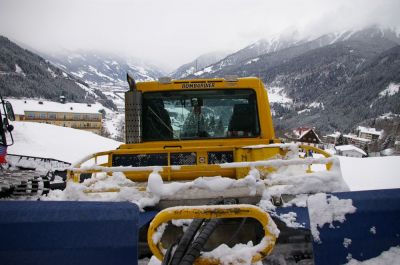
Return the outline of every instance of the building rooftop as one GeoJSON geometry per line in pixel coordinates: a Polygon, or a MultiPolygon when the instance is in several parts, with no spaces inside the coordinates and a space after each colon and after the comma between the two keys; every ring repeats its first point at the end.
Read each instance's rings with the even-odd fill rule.
{"type": "Polygon", "coordinates": [[[334,133],[327,135],[326,136],[326,137],[330,137],[337,138],[339,137],[341,133],[339,132],[334,132],[334,133]]]}
{"type": "Polygon", "coordinates": [[[343,137],[348,138],[350,138],[356,140],[361,141],[366,143],[371,141],[371,140],[363,138],[357,137],[357,135],[351,134],[345,134],[347,135],[343,135],[343,137]]]}
{"type": "Polygon", "coordinates": [[[76,103],[68,102],[64,104],[63,103],[43,100],[29,99],[17,99],[9,98],[5,100],[7,100],[13,105],[14,113],[18,115],[24,115],[26,110],[27,111],[63,112],[68,113],[83,113],[98,114],[100,109],[105,109],[105,107],[98,103],[92,104],[80,103],[76,103]],[[42,104],[38,103],[41,102],[42,104]]]}
{"type": "Polygon", "coordinates": [[[378,131],[374,128],[359,126],[358,125],[357,130],[361,133],[373,134],[376,135],[381,136],[381,135],[383,131],[378,131]]]}
{"type": "Polygon", "coordinates": [[[342,145],[340,146],[336,146],[335,149],[343,152],[344,151],[355,151],[360,153],[366,156],[367,154],[361,149],[352,145],[342,145]]]}

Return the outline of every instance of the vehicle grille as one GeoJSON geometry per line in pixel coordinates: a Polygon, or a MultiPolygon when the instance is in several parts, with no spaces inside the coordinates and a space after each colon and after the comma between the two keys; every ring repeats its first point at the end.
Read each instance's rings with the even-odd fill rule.
{"type": "Polygon", "coordinates": [[[154,166],[167,166],[168,164],[168,155],[165,153],[158,153],[154,154],[114,154],[112,158],[112,165],[115,166],[131,166],[135,167],[154,166]]]}
{"type": "Polygon", "coordinates": [[[223,151],[219,152],[208,152],[208,164],[215,164],[228,163],[233,162],[233,152],[231,151],[223,151]]]}
{"type": "Polygon", "coordinates": [[[196,165],[197,155],[195,152],[185,152],[183,153],[171,153],[170,156],[170,164],[173,165],[196,165]]]}

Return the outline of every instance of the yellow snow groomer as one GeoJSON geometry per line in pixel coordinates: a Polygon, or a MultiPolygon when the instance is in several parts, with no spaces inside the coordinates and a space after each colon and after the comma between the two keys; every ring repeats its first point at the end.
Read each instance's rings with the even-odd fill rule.
{"type": "MultiPolygon", "coordinates": [[[[311,171],[310,164],[323,163],[328,171],[333,163],[328,154],[313,146],[296,146],[283,144],[275,135],[267,92],[261,80],[257,78],[239,78],[232,76],[224,78],[184,80],[172,80],[168,78],[161,78],[157,81],[136,83],[128,74],[129,91],[125,92],[125,133],[126,143],[121,145],[118,149],[94,154],[76,163],[68,173],[69,179],[78,182],[84,178],[100,172],[106,172],[110,175],[114,172],[122,172],[144,192],[149,191],[149,173],[156,172],[161,176],[160,185],[164,182],[188,183],[202,177],[218,177],[240,181],[250,174],[251,170],[256,169],[262,180],[283,166],[292,165],[305,165],[304,174],[311,171]],[[321,159],[298,157],[299,147],[305,155],[311,152],[323,154],[321,159]]],[[[206,234],[215,229],[216,225],[223,228],[217,237],[220,241],[216,245],[229,241],[225,237],[235,233],[231,226],[235,221],[245,218],[254,220],[241,225],[247,229],[244,236],[255,236],[259,238],[259,244],[251,260],[255,262],[271,252],[277,235],[274,231],[271,219],[266,212],[255,206],[263,194],[263,190],[257,186],[235,185],[225,189],[214,187],[208,189],[194,188],[167,194],[159,194],[160,199],[155,209],[160,210],[165,209],[149,226],[148,244],[154,255],[163,260],[175,259],[171,264],[180,264],[184,255],[193,256],[193,251],[198,252],[194,257],[200,255],[200,250],[189,251],[189,246],[200,228],[206,234]],[[162,245],[173,246],[172,235],[178,234],[170,230],[164,234],[163,242],[155,240],[158,226],[173,219],[188,219],[203,220],[193,222],[186,234],[181,238],[184,242],[179,244],[175,254],[163,251],[162,245]],[[185,208],[167,208],[181,205],[190,206],[185,208]],[[225,204],[215,206],[209,205],[210,200],[217,204],[225,204]],[[221,219],[226,220],[222,226],[217,220],[221,219]]],[[[89,188],[85,191],[90,193],[119,191],[102,185],[101,188],[89,188]]],[[[197,263],[208,264],[218,264],[219,260],[204,258],[198,258],[197,263]]],[[[279,238],[291,238],[294,236],[290,233],[279,238]]],[[[157,190],[156,184],[152,183],[150,189],[157,190]]],[[[300,237],[309,237],[309,233],[304,234],[300,237]]]]}

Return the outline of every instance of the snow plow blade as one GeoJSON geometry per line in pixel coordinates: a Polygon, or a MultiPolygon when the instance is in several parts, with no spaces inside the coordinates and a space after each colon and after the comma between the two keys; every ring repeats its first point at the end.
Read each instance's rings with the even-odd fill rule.
{"type": "MultiPolygon", "coordinates": [[[[355,213],[346,215],[346,219],[343,223],[337,222],[333,223],[334,229],[325,224],[319,231],[321,243],[313,242],[314,261],[316,265],[321,264],[346,264],[350,258],[362,261],[376,257],[393,247],[400,245],[400,189],[390,189],[388,190],[379,190],[352,192],[334,193],[333,195],[341,199],[351,199],[353,204],[357,208],[355,213]]],[[[311,223],[313,221],[310,215],[311,223]]]]}
{"type": "Polygon", "coordinates": [[[1,264],[38,264],[42,265],[53,264],[137,264],[138,258],[138,235],[140,218],[138,209],[135,204],[127,203],[99,202],[52,202],[18,201],[2,201],[0,205],[0,221],[1,231],[0,254],[1,264]]]}

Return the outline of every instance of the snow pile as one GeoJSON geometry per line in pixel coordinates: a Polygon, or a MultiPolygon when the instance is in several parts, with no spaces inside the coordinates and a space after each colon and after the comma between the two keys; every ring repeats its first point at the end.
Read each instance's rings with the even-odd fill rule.
{"type": "Polygon", "coordinates": [[[218,259],[220,264],[226,265],[233,264],[251,264],[252,257],[263,250],[269,243],[268,239],[264,237],[260,243],[253,247],[253,241],[250,241],[246,244],[237,244],[231,248],[225,244],[220,245],[212,251],[202,253],[202,257],[207,258],[214,259],[218,259]]]}
{"type": "Polygon", "coordinates": [[[34,123],[30,122],[19,122],[15,121],[13,124],[14,128],[13,135],[15,143],[8,148],[8,153],[13,154],[32,156],[57,159],[63,161],[72,163],[80,158],[96,152],[111,150],[116,149],[121,143],[95,134],[90,132],[64,127],[47,124],[34,123]]]}
{"type": "Polygon", "coordinates": [[[321,243],[319,235],[318,227],[322,228],[325,224],[329,224],[333,228],[333,221],[338,221],[342,223],[346,220],[345,215],[353,213],[357,210],[352,204],[352,199],[339,199],[332,195],[328,197],[326,193],[317,193],[319,194],[311,195],[308,199],[308,209],[310,217],[310,222],[311,230],[314,240],[315,241],[321,243]]]}
{"type": "Polygon", "coordinates": [[[158,227],[156,232],[154,234],[153,232],[152,238],[152,242],[155,244],[159,244],[157,243],[161,240],[163,233],[164,233],[167,226],[167,223],[164,223],[162,224],[158,227]]]}
{"type": "Polygon", "coordinates": [[[347,264],[348,265],[383,265],[394,264],[398,264],[398,263],[400,259],[400,246],[395,246],[397,247],[392,247],[387,251],[382,252],[380,256],[367,260],[363,261],[359,261],[355,259],[351,259],[347,264]]]}
{"type": "Polygon", "coordinates": [[[270,176],[264,182],[273,189],[275,187],[284,186],[284,192],[288,194],[315,193],[320,192],[331,192],[348,191],[349,189],[341,176],[339,163],[337,159],[334,159],[332,169],[329,171],[325,171],[299,174],[299,172],[304,172],[303,166],[295,166],[282,168],[270,176]]]}
{"type": "Polygon", "coordinates": [[[51,190],[48,194],[41,197],[41,200],[56,201],[128,201],[137,204],[140,209],[148,206],[152,206],[158,203],[159,198],[151,194],[142,191],[140,186],[126,178],[122,173],[117,172],[109,176],[104,173],[99,173],[95,176],[89,179],[87,179],[82,183],[68,182],[66,188],[63,190],[51,190]]]}
{"type": "Polygon", "coordinates": [[[175,195],[179,192],[182,192],[197,189],[201,190],[205,190],[215,192],[222,192],[232,188],[244,187],[248,187],[250,191],[250,195],[255,194],[257,188],[263,185],[260,180],[260,176],[258,170],[253,170],[249,172],[249,175],[242,179],[237,179],[239,180],[219,176],[211,177],[200,177],[192,181],[182,182],[178,182],[164,183],[161,177],[156,170],[151,173],[148,180],[147,191],[159,198],[164,198],[175,195]]]}
{"type": "MultiPolygon", "coordinates": [[[[49,194],[42,197],[43,200],[62,200],[85,201],[128,201],[137,204],[142,211],[146,207],[156,205],[161,199],[175,196],[178,192],[183,193],[192,194],[194,190],[199,191],[218,191],[218,194],[230,188],[241,187],[249,187],[250,193],[255,190],[257,186],[263,185],[257,178],[256,171],[254,171],[245,178],[238,180],[220,177],[205,177],[199,178],[193,181],[164,183],[159,173],[162,168],[155,167],[149,176],[146,189],[144,191],[144,186],[140,183],[136,183],[126,178],[122,172],[113,172],[112,176],[109,176],[105,173],[99,173],[81,183],[68,182],[65,190],[51,190],[49,194]]],[[[86,167],[94,169],[98,167],[86,167]]]]}
{"type": "Polygon", "coordinates": [[[400,163],[400,156],[380,157],[357,158],[347,157],[343,157],[339,156],[342,174],[351,191],[371,190],[378,189],[387,189],[400,188],[400,179],[398,171],[398,166],[400,163]]]}
{"type": "Polygon", "coordinates": [[[282,214],[278,216],[279,219],[285,223],[288,227],[297,228],[303,228],[304,226],[304,225],[297,222],[297,213],[293,212],[290,212],[286,214],[282,214]]]}

